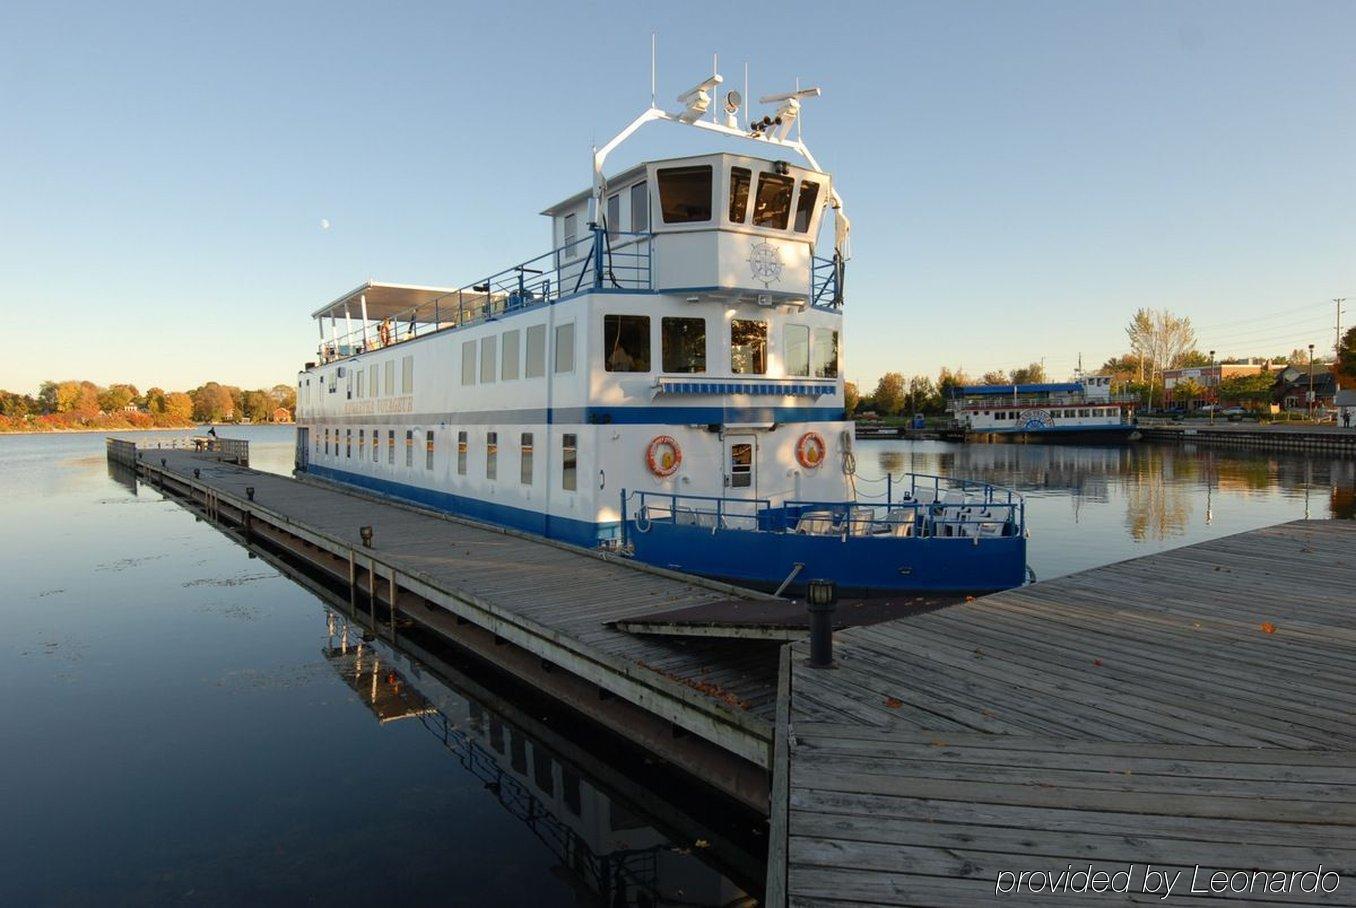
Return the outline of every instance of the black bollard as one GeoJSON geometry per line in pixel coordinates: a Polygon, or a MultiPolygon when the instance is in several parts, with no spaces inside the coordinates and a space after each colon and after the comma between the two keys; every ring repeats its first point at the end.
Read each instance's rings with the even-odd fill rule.
{"type": "Polygon", "coordinates": [[[808,585],[807,596],[807,607],[810,614],[810,634],[811,650],[809,666],[819,668],[827,668],[833,665],[832,641],[833,625],[833,616],[836,611],[837,595],[836,584],[829,580],[811,580],[808,585]]]}
{"type": "Polygon", "coordinates": [[[372,548],[373,530],[372,526],[367,525],[359,527],[359,531],[363,547],[372,548]]]}
{"type": "Polygon", "coordinates": [[[193,468],[193,475],[195,479],[200,479],[200,468],[193,468]]]}
{"type": "Polygon", "coordinates": [[[254,501],[255,493],[255,488],[252,486],[247,486],[245,490],[248,500],[252,502],[254,501]]]}

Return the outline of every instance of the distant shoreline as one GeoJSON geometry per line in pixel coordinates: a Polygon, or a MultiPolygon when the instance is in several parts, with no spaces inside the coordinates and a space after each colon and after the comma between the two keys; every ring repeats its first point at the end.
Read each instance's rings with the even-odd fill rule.
{"type": "Polygon", "coordinates": [[[110,435],[128,432],[182,432],[206,426],[232,428],[240,427],[249,428],[260,426],[281,426],[296,427],[294,422],[286,423],[254,423],[248,424],[226,423],[194,423],[182,426],[140,427],[110,427],[100,428],[96,427],[33,429],[15,430],[0,428],[0,436],[71,434],[82,434],[101,433],[110,435]]]}

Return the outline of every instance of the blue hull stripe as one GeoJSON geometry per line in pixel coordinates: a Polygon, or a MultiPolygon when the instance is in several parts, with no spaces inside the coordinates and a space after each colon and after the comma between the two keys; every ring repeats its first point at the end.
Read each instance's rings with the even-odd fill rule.
{"type": "Polygon", "coordinates": [[[842,421],[846,417],[842,407],[672,406],[616,407],[532,408],[509,410],[465,411],[438,413],[349,415],[316,420],[316,424],[369,425],[576,425],[599,424],[638,425],[693,425],[739,423],[776,423],[842,421]]]}
{"type": "Polygon", "coordinates": [[[588,548],[596,547],[600,540],[615,537],[619,530],[619,523],[596,523],[553,515],[549,517],[543,513],[370,476],[309,464],[305,472],[321,478],[358,487],[456,515],[533,533],[588,548]]]}

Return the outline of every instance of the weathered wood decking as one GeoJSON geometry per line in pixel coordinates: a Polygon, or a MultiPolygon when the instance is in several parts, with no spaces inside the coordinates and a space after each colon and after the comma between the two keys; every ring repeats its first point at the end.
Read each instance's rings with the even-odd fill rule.
{"type": "MultiPolygon", "coordinates": [[[[1356,903],[1356,522],[1320,521],[1287,524],[1108,566],[907,619],[843,631],[835,639],[835,669],[809,668],[801,645],[791,646],[784,669],[787,700],[781,712],[774,781],[768,904],[968,904],[986,900],[1050,901],[1050,893],[996,893],[999,871],[1125,870],[1134,864],[1129,897],[1157,902],[1161,894],[1143,893],[1145,867],[1184,871],[1171,903],[1203,897],[1187,893],[1195,864],[1210,872],[1327,869],[1341,874],[1336,893],[1252,892],[1245,898],[1321,904],[1356,903]]],[[[1107,896],[1073,894],[1059,900],[1102,902],[1107,896]]]]}
{"type": "Polygon", "coordinates": [[[464,622],[494,634],[493,643],[508,643],[541,660],[544,668],[576,677],[746,761],[764,780],[756,784],[735,766],[711,782],[765,810],[766,770],[770,763],[777,666],[776,649],[743,641],[699,641],[635,636],[610,627],[607,623],[652,612],[751,595],[727,585],[707,583],[520,534],[426,512],[367,496],[214,461],[184,450],[143,450],[135,466],[144,478],[202,506],[207,515],[243,528],[253,539],[269,539],[324,567],[345,562],[350,586],[383,605],[395,600],[401,613],[449,632],[464,622]],[[373,527],[373,546],[364,548],[359,534],[361,526],[373,527]]]}

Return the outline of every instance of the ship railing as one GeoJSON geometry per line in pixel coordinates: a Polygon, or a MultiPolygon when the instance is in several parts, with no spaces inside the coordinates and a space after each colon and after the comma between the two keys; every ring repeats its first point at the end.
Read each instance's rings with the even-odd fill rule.
{"type": "Polygon", "coordinates": [[[999,395],[971,396],[953,399],[949,402],[952,410],[990,406],[1002,407],[1012,405],[1031,407],[1078,407],[1087,408],[1137,402],[1139,398],[1135,395],[1113,395],[1105,399],[1095,399],[1072,395],[1045,396],[1047,395],[999,395]]]}
{"type": "Polygon", "coordinates": [[[812,261],[810,298],[811,305],[817,308],[836,309],[842,306],[843,300],[842,292],[844,277],[845,264],[841,258],[836,256],[830,259],[815,256],[812,261]]]}
{"type": "Polygon", "coordinates": [[[652,233],[609,231],[592,225],[588,235],[383,319],[369,319],[367,324],[322,341],[319,352],[322,363],[381,349],[441,331],[482,323],[518,311],[552,303],[582,292],[607,292],[648,290],[653,288],[652,233]]]}

